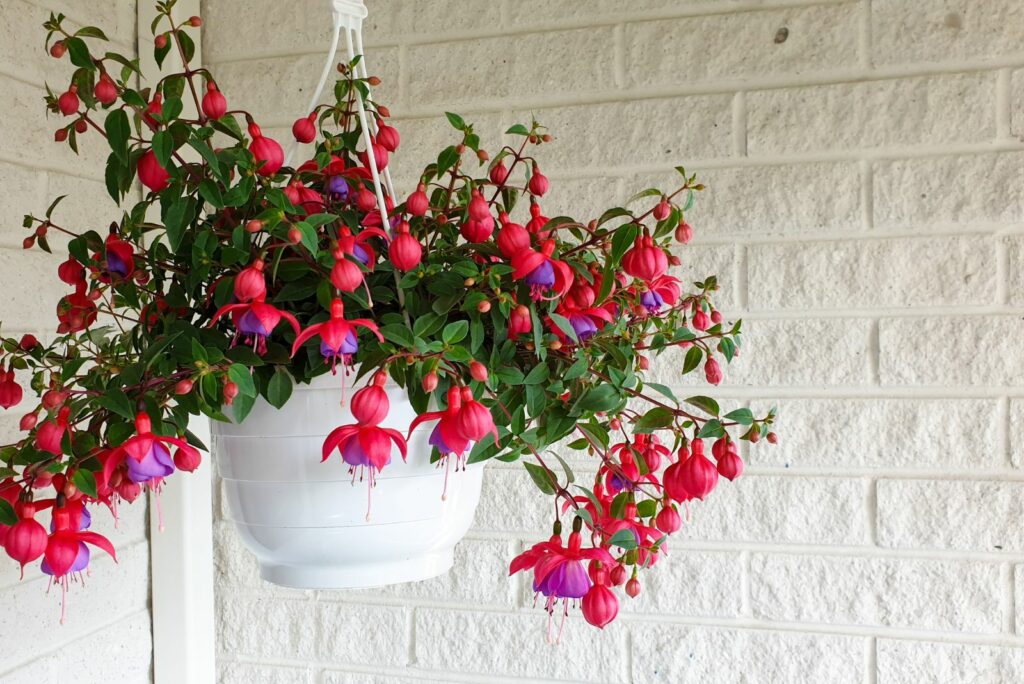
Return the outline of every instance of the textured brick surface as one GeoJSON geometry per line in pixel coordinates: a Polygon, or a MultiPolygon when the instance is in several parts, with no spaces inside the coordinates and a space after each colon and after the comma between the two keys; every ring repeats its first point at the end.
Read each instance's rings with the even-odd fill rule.
{"type": "Polygon", "coordinates": [[[844,244],[825,242],[751,246],[748,253],[748,281],[759,285],[751,290],[750,307],[755,310],[802,309],[854,309],[948,305],[978,305],[994,303],[996,291],[996,242],[990,238],[976,238],[899,239],[848,242],[844,244]]]}
{"type": "MultiPolygon", "coordinates": [[[[762,416],[773,404],[786,419],[777,427],[781,438],[778,445],[770,449],[751,449],[751,462],[758,465],[799,468],[872,469],[922,468],[935,470],[956,469],[998,468],[1005,464],[1005,456],[999,440],[999,411],[995,400],[881,399],[795,399],[770,403],[763,401],[751,402],[755,413],[762,416]],[[837,429],[835,422],[842,420],[842,429],[837,429]]],[[[1019,450],[1024,460],[1024,443],[1019,450]]]]}
{"type": "Polygon", "coordinates": [[[945,684],[951,682],[1007,682],[1020,681],[1024,676],[1024,651],[1018,648],[1007,648],[880,639],[877,644],[878,681],[887,684],[945,684]]]}
{"type": "Polygon", "coordinates": [[[1019,552],[1024,549],[1024,482],[900,480],[881,480],[878,484],[877,500],[879,524],[878,534],[879,544],[885,547],[1019,552]]]}
{"type": "Polygon", "coordinates": [[[999,632],[1002,626],[999,590],[1000,570],[997,565],[955,562],[793,555],[772,555],[754,554],[751,564],[751,603],[754,616],[764,619],[836,624],[859,624],[989,633],[999,632]]]}
{"type": "Polygon", "coordinates": [[[789,89],[748,93],[748,149],[751,155],[760,155],[860,148],[983,141],[994,136],[995,75],[989,73],[971,73],[789,89]],[[955,108],[947,106],[951,100],[970,100],[974,106],[955,108]]]}

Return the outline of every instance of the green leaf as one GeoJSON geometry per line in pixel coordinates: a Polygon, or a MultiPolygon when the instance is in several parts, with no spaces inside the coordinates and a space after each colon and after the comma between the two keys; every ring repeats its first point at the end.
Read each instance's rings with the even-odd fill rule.
{"type": "Polygon", "coordinates": [[[647,518],[652,517],[656,514],[657,508],[657,503],[652,499],[645,499],[637,503],[637,512],[640,517],[647,518]]]}
{"type": "Polygon", "coordinates": [[[718,416],[720,412],[720,408],[717,402],[712,398],[704,396],[694,396],[684,399],[685,402],[699,408],[705,412],[713,416],[718,416]]]}
{"type": "Polygon", "coordinates": [[[751,410],[747,408],[740,408],[727,413],[724,417],[725,420],[734,421],[742,425],[751,425],[754,421],[754,416],[751,410]]]}
{"type": "Polygon", "coordinates": [[[290,374],[283,367],[278,367],[268,383],[267,390],[267,399],[270,404],[279,409],[285,405],[292,394],[293,384],[290,374]]]}
{"type": "Polygon", "coordinates": [[[128,164],[128,149],[127,145],[131,132],[128,116],[123,109],[115,109],[108,114],[105,120],[104,127],[109,144],[114,154],[124,164],[128,164]]]}
{"type": "Polygon", "coordinates": [[[610,545],[617,546],[625,550],[632,550],[637,548],[637,542],[634,533],[628,529],[622,529],[615,533],[607,542],[610,545]]]}
{"type": "Polygon", "coordinates": [[[635,224],[631,223],[617,229],[614,233],[612,241],[612,247],[609,259],[609,264],[617,264],[628,250],[633,244],[639,232],[639,227],[635,224]]]}
{"type": "Polygon", "coordinates": [[[599,226],[615,218],[632,215],[630,211],[622,207],[617,207],[605,211],[598,220],[598,224],[599,226]]]}
{"type": "Polygon", "coordinates": [[[442,339],[445,344],[454,344],[465,338],[469,330],[469,322],[465,320],[461,320],[447,324],[442,333],[442,339]]]}
{"type": "Polygon", "coordinates": [[[579,341],[578,337],[568,318],[557,313],[551,312],[549,315],[550,319],[557,325],[562,332],[574,342],[578,343],[579,341]]]}
{"type": "Polygon", "coordinates": [[[188,140],[188,144],[200,154],[220,181],[226,184],[228,179],[224,176],[220,162],[211,148],[204,142],[193,137],[188,140]]]}
{"type": "Polygon", "coordinates": [[[438,157],[437,168],[437,174],[439,178],[444,172],[453,167],[458,160],[460,156],[455,146],[449,146],[442,151],[438,157]]]}
{"type": "Polygon", "coordinates": [[[582,396],[577,402],[577,407],[583,411],[594,412],[607,411],[615,407],[620,401],[620,397],[617,391],[613,386],[607,384],[603,384],[595,387],[582,396]]]}
{"type": "Polygon", "coordinates": [[[675,403],[678,404],[679,402],[672,390],[668,387],[662,384],[650,382],[646,382],[645,386],[655,390],[664,396],[670,399],[675,403]]]}
{"type": "Polygon", "coordinates": [[[402,348],[411,349],[415,347],[415,340],[412,334],[407,327],[401,324],[390,324],[382,327],[380,330],[385,339],[402,348]]]}
{"type": "Polygon", "coordinates": [[[79,490],[91,497],[96,498],[98,494],[97,491],[97,483],[94,475],[90,470],[80,469],[75,471],[72,477],[72,481],[79,490]]]}
{"type": "Polygon", "coordinates": [[[666,428],[673,424],[674,417],[674,413],[669,409],[662,407],[653,407],[632,426],[635,433],[650,433],[656,430],[666,428]]]}
{"type": "Polygon", "coordinates": [[[557,479],[551,471],[529,462],[523,462],[524,466],[536,485],[543,493],[550,495],[555,494],[555,486],[557,479]]]}
{"type": "Polygon", "coordinates": [[[0,524],[6,525],[10,526],[16,524],[19,520],[12,505],[5,498],[0,498],[0,524]]]}
{"type": "Polygon", "coordinates": [[[103,31],[97,27],[91,26],[85,26],[75,32],[75,37],[89,37],[98,38],[108,42],[109,40],[103,31]]]}
{"type": "Polygon", "coordinates": [[[315,259],[318,255],[319,251],[319,241],[316,229],[311,225],[305,221],[301,221],[295,224],[301,233],[301,242],[315,259]]]}
{"type": "Polygon", "coordinates": [[[444,112],[450,124],[457,130],[464,131],[466,127],[466,124],[463,118],[459,115],[455,113],[449,112],[444,112]]]}
{"type": "Polygon", "coordinates": [[[64,38],[63,42],[68,51],[70,59],[73,65],[91,70],[96,69],[90,56],[89,51],[85,43],[81,38],[74,37],[64,38]]]}
{"type": "Polygon", "coordinates": [[[642,198],[654,196],[662,196],[664,193],[660,190],[656,188],[648,188],[634,195],[628,199],[626,203],[630,204],[642,198]]]}
{"type": "Polygon", "coordinates": [[[527,385],[537,385],[546,382],[550,375],[550,369],[544,362],[533,367],[526,376],[523,382],[527,385]]]}
{"type": "Polygon", "coordinates": [[[239,396],[255,397],[257,393],[255,385],[249,367],[236,363],[230,366],[228,370],[228,375],[231,381],[235,382],[239,390],[239,396]]]}
{"type": "Polygon", "coordinates": [[[702,439],[705,438],[713,438],[725,436],[725,431],[718,419],[711,419],[702,427],[697,436],[702,439]]]}
{"type": "Polygon", "coordinates": [[[506,130],[506,134],[513,135],[528,136],[531,132],[524,125],[520,124],[516,124],[506,130]]]}
{"type": "Polygon", "coordinates": [[[129,420],[134,420],[135,416],[135,412],[131,402],[125,393],[120,388],[108,388],[104,393],[96,397],[95,401],[103,407],[129,420]]]}
{"type": "Polygon", "coordinates": [[[695,345],[689,349],[684,360],[683,370],[683,374],[686,374],[694,370],[700,363],[703,355],[701,349],[695,345]]]}

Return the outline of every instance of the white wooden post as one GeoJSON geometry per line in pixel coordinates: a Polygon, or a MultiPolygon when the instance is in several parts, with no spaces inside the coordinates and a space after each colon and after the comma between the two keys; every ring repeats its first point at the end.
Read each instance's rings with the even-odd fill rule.
{"type": "MultiPolygon", "coordinates": [[[[155,684],[212,684],[216,681],[212,533],[212,456],[207,455],[194,473],[177,473],[165,486],[160,499],[165,526],[160,531],[157,512],[151,499],[150,529],[152,618],[155,684]]],[[[141,69],[151,83],[155,83],[159,72],[154,59],[150,26],[156,12],[151,2],[139,2],[138,7],[138,49],[141,69]]],[[[200,0],[179,0],[173,11],[178,22],[199,14],[200,0]]],[[[194,418],[189,429],[210,446],[210,422],[204,418],[194,418]]],[[[180,61],[173,49],[164,63],[164,69],[180,68],[180,61]]],[[[193,65],[201,64],[201,48],[197,33],[193,29],[197,49],[193,65]]],[[[187,90],[184,98],[185,112],[196,114],[187,90]]]]}

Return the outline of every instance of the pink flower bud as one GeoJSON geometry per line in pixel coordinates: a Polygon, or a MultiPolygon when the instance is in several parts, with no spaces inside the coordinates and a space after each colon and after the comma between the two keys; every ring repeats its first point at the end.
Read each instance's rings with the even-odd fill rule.
{"type": "Polygon", "coordinates": [[[627,580],[627,571],[624,565],[618,564],[612,570],[609,575],[609,578],[613,586],[620,586],[627,580]]]}
{"type": "Polygon", "coordinates": [[[723,374],[719,365],[716,359],[709,357],[706,362],[704,367],[705,375],[707,382],[713,385],[717,385],[723,380],[723,374]]]}
{"type": "Polygon", "coordinates": [[[72,115],[78,112],[80,106],[80,102],[77,93],[77,87],[72,85],[69,90],[63,93],[58,99],[58,107],[62,114],[66,116],[72,115]]]}
{"type": "Polygon", "coordinates": [[[667,534],[671,534],[679,530],[682,525],[682,520],[677,510],[672,506],[665,506],[656,517],[656,525],[658,529],[667,534]]]}
{"type": "Polygon", "coordinates": [[[488,371],[485,365],[475,360],[469,364],[470,375],[473,379],[480,382],[486,382],[488,378],[488,371]]]}
{"type": "Polygon", "coordinates": [[[489,176],[490,181],[497,185],[503,185],[508,178],[509,172],[503,161],[505,160],[500,160],[490,169],[489,176]]]}
{"type": "Polygon", "coordinates": [[[695,313],[693,314],[691,322],[693,329],[700,331],[704,331],[711,327],[711,319],[701,308],[695,313]]]}
{"type": "Polygon", "coordinates": [[[538,197],[541,197],[547,193],[549,189],[549,182],[546,176],[541,173],[536,165],[533,166],[533,171],[528,184],[528,189],[531,194],[538,197]]]}
{"type": "Polygon", "coordinates": [[[652,212],[653,217],[658,221],[664,221],[671,214],[671,205],[664,197],[654,208],[652,212]]]}
{"type": "Polygon", "coordinates": [[[581,603],[582,613],[587,622],[601,629],[614,620],[618,614],[619,606],[618,600],[614,593],[602,583],[594,583],[584,596],[581,603]]]}
{"type": "Polygon", "coordinates": [[[186,448],[180,446],[175,452],[173,459],[174,464],[177,469],[187,472],[192,472],[196,470],[201,463],[201,455],[197,449],[190,447],[186,448]]]}
{"type": "Polygon", "coordinates": [[[625,590],[626,594],[632,598],[636,598],[641,592],[641,586],[637,578],[633,577],[626,583],[625,590]]]}
{"type": "Polygon", "coordinates": [[[203,112],[209,119],[218,120],[226,114],[227,110],[227,104],[226,99],[223,94],[219,91],[216,85],[212,80],[207,83],[207,91],[203,98],[201,105],[203,112]]]}
{"type": "Polygon", "coordinates": [[[431,371],[425,375],[422,381],[422,387],[425,392],[430,393],[434,391],[437,388],[439,380],[437,373],[435,371],[431,371]]]}
{"type": "Polygon", "coordinates": [[[37,414],[33,413],[28,413],[21,418],[19,425],[20,429],[24,431],[31,430],[37,424],[38,418],[37,414]]]}
{"type": "Polygon", "coordinates": [[[429,199],[425,191],[425,186],[421,183],[415,192],[411,194],[406,203],[406,210],[413,216],[424,216],[429,209],[429,199]]]}
{"type": "Polygon", "coordinates": [[[381,122],[378,130],[377,139],[377,143],[386,150],[390,152],[395,152],[398,148],[400,144],[400,136],[398,132],[395,128],[381,122]]]}
{"type": "Polygon", "coordinates": [[[316,114],[315,112],[306,117],[301,117],[294,122],[292,128],[293,137],[300,143],[306,144],[312,142],[316,137],[316,114]]]}
{"type": "Polygon", "coordinates": [[[388,414],[390,407],[390,403],[383,386],[386,382],[387,376],[383,373],[377,373],[370,385],[356,392],[353,396],[351,406],[351,412],[358,422],[363,425],[378,425],[388,414]]]}
{"type": "Polygon", "coordinates": [[[717,470],[720,475],[731,481],[738,477],[742,474],[744,466],[743,462],[736,452],[730,451],[725,454],[718,462],[717,466],[717,470]]]}
{"type": "Polygon", "coordinates": [[[682,222],[676,229],[674,234],[676,241],[677,241],[683,244],[689,243],[693,237],[693,229],[689,224],[682,222]]]}

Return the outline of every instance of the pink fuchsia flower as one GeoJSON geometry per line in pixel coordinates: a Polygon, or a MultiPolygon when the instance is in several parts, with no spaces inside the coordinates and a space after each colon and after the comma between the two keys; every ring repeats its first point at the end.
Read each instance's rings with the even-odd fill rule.
{"type": "Polygon", "coordinates": [[[245,303],[265,299],[267,293],[264,272],[265,265],[262,259],[255,259],[252,264],[241,271],[235,279],[233,285],[233,292],[235,299],[239,302],[245,303]]]}
{"type": "Polygon", "coordinates": [[[649,283],[666,273],[668,266],[668,257],[662,249],[654,245],[653,240],[649,234],[637,237],[633,247],[628,250],[622,258],[622,267],[627,274],[633,277],[649,283]]]}
{"type": "MultiPolygon", "coordinates": [[[[16,484],[13,478],[9,477],[0,482],[0,499],[2,499],[14,507],[18,500],[21,490],[20,486],[16,484]]],[[[11,526],[0,523],[0,548],[3,548],[7,532],[11,526]]]]}
{"type": "Polygon", "coordinates": [[[22,400],[23,394],[22,387],[15,381],[13,369],[5,372],[0,371],[0,408],[8,409],[18,404],[22,400]]]}
{"type": "Polygon", "coordinates": [[[390,259],[397,270],[404,273],[418,266],[422,262],[423,247],[416,238],[411,235],[409,224],[402,220],[396,229],[395,237],[391,242],[388,250],[390,259]]]}
{"type": "Polygon", "coordinates": [[[61,625],[66,621],[66,593],[69,581],[68,574],[85,570],[89,561],[88,543],[106,551],[116,562],[116,554],[113,546],[108,539],[97,533],[84,530],[88,525],[83,523],[86,519],[81,508],[70,505],[53,509],[52,532],[48,538],[44,554],[43,572],[52,576],[61,587],[62,596],[61,625]]]}
{"type": "Polygon", "coordinates": [[[282,190],[286,196],[293,205],[300,209],[303,214],[308,215],[323,211],[325,207],[324,199],[320,192],[308,187],[298,180],[294,180],[282,190]]]}
{"type": "Polygon", "coordinates": [[[723,379],[723,374],[721,368],[716,359],[709,356],[704,367],[706,381],[713,385],[719,385],[723,379]]]}
{"type": "Polygon", "coordinates": [[[522,225],[511,222],[507,214],[503,213],[498,217],[502,225],[497,237],[497,244],[500,252],[505,258],[510,259],[520,252],[530,249],[531,245],[531,235],[522,225]]]}
{"type": "Polygon", "coordinates": [[[409,197],[406,202],[406,209],[410,215],[418,217],[424,216],[429,209],[429,199],[426,193],[424,184],[420,183],[417,188],[409,197]]]}
{"type": "Polygon", "coordinates": [[[109,283],[115,280],[123,280],[131,277],[135,271],[134,254],[134,249],[131,244],[123,240],[114,233],[110,233],[107,238],[104,247],[104,256],[102,260],[97,254],[97,260],[104,266],[100,269],[96,269],[100,282],[109,283]]]}
{"type": "Polygon", "coordinates": [[[330,317],[327,321],[311,325],[298,334],[290,352],[293,357],[304,343],[315,336],[319,336],[321,340],[320,351],[325,360],[330,360],[332,372],[335,372],[337,360],[341,359],[343,364],[349,364],[353,355],[358,351],[358,328],[362,327],[369,330],[383,343],[384,339],[375,323],[371,320],[362,318],[349,320],[345,319],[343,302],[338,297],[331,302],[330,317]]]}
{"type": "Polygon", "coordinates": [[[76,292],[66,296],[59,301],[56,310],[59,323],[57,332],[62,334],[78,332],[86,329],[94,323],[98,312],[96,304],[85,294],[85,282],[83,281],[76,287],[76,292]]]}
{"type": "Polygon", "coordinates": [[[610,553],[602,548],[582,548],[582,519],[576,518],[573,523],[573,532],[569,535],[568,546],[562,546],[561,536],[556,532],[549,541],[537,544],[515,558],[510,564],[509,575],[528,570],[533,570],[533,588],[536,594],[545,596],[545,610],[549,613],[548,628],[548,640],[553,643],[559,641],[570,601],[574,602],[584,597],[593,585],[583,561],[598,561],[611,565],[614,561],[610,553]],[[552,638],[552,619],[554,611],[560,601],[562,605],[562,620],[556,637],[552,638]]]}
{"type": "Polygon", "coordinates": [[[284,151],[276,140],[263,136],[260,127],[251,121],[248,126],[248,132],[252,138],[249,148],[255,159],[257,174],[264,176],[274,176],[284,163],[284,151]]]}
{"type": "MultiPolygon", "coordinates": [[[[605,308],[592,308],[578,309],[566,306],[563,300],[556,309],[556,312],[566,318],[576,335],[577,340],[582,343],[589,339],[608,323],[612,322],[613,318],[612,314],[605,308]]],[[[564,344],[573,342],[560,328],[549,320],[549,326],[564,344]]]]}
{"type": "Polygon", "coordinates": [[[581,602],[581,610],[588,623],[602,629],[613,621],[617,616],[619,609],[619,602],[616,596],[607,586],[609,580],[607,568],[602,564],[596,564],[592,563],[592,567],[596,565],[600,566],[591,573],[594,583],[584,596],[581,602]]]}
{"type": "Polygon", "coordinates": [[[260,298],[251,302],[236,303],[223,306],[214,315],[209,325],[212,327],[224,315],[230,313],[236,331],[232,345],[236,344],[239,338],[251,345],[256,352],[261,354],[266,351],[266,339],[284,318],[298,336],[300,328],[297,320],[290,312],[282,311],[260,298]]]}
{"type": "Polygon", "coordinates": [[[573,272],[565,262],[551,258],[555,245],[554,240],[544,240],[540,250],[527,249],[520,251],[512,257],[513,279],[524,281],[529,286],[531,296],[534,300],[545,298],[548,292],[553,292],[555,296],[563,296],[573,284],[573,272]]]}
{"type": "Polygon", "coordinates": [[[358,423],[338,427],[327,436],[322,447],[322,461],[326,461],[335,449],[339,451],[343,460],[349,467],[354,479],[358,473],[366,472],[368,481],[368,496],[367,519],[370,515],[370,491],[375,484],[377,474],[391,462],[392,447],[396,445],[404,461],[407,454],[407,444],[400,432],[378,425],[389,412],[389,401],[383,387],[386,381],[386,374],[378,371],[371,384],[355,393],[352,402],[352,412],[358,423]]]}
{"type": "Polygon", "coordinates": [[[52,499],[44,501],[29,501],[15,503],[15,511],[18,517],[18,521],[7,529],[4,541],[4,549],[9,556],[20,564],[22,578],[25,565],[41,557],[44,553],[47,545],[48,538],[45,528],[33,518],[37,512],[53,505],[52,499]]]}
{"type": "Polygon", "coordinates": [[[149,484],[151,488],[156,488],[162,479],[174,472],[175,468],[170,453],[170,447],[174,446],[185,451],[192,451],[196,449],[178,437],[157,435],[152,432],[152,423],[150,417],[144,412],[138,412],[135,421],[136,433],[121,445],[113,449],[104,461],[103,470],[103,480],[110,483],[115,470],[124,463],[126,467],[126,474],[129,480],[138,484],[149,484]]]}
{"type": "Polygon", "coordinates": [[[457,428],[465,438],[473,442],[478,442],[489,434],[493,436],[497,445],[499,439],[496,427],[490,412],[484,405],[474,399],[472,390],[468,387],[463,387],[461,391],[462,406],[459,411],[457,421],[457,428]]]}
{"type": "Polygon", "coordinates": [[[718,482],[719,474],[714,464],[705,457],[703,440],[695,440],[691,446],[692,451],[688,454],[685,447],[681,448],[679,454],[679,459],[665,470],[663,478],[665,492],[669,497],[678,502],[682,502],[694,499],[702,500],[714,489],[718,482]]]}
{"type": "Polygon", "coordinates": [[[410,437],[415,428],[421,423],[432,420],[439,421],[432,431],[428,441],[430,445],[437,449],[442,458],[450,456],[461,458],[469,446],[470,441],[459,427],[459,416],[462,406],[462,396],[460,388],[453,386],[447,391],[447,406],[443,411],[425,412],[417,416],[410,425],[408,433],[410,437]]]}
{"type": "Polygon", "coordinates": [[[34,444],[37,449],[59,456],[62,452],[62,442],[64,435],[68,430],[68,423],[70,415],[70,409],[65,406],[60,409],[56,419],[47,420],[39,425],[34,440],[34,444]]]}
{"type": "Polygon", "coordinates": [[[531,197],[531,207],[530,205],[531,220],[526,224],[526,228],[531,234],[536,235],[539,240],[547,240],[550,236],[550,231],[543,231],[544,226],[551,220],[548,217],[544,216],[540,207],[535,198],[531,197]]]}
{"type": "Polygon", "coordinates": [[[661,310],[665,305],[674,306],[680,295],[679,281],[675,277],[665,274],[648,283],[647,289],[640,293],[640,303],[648,313],[654,314],[661,310]]]}

